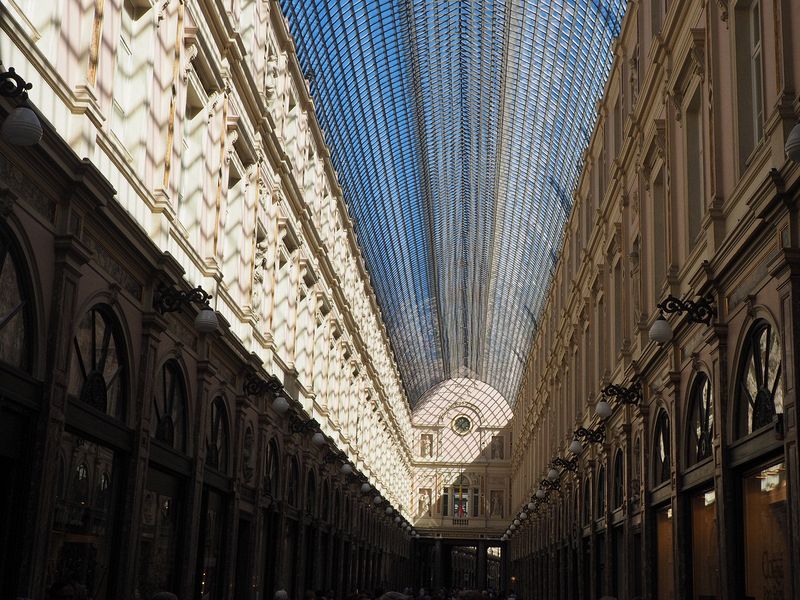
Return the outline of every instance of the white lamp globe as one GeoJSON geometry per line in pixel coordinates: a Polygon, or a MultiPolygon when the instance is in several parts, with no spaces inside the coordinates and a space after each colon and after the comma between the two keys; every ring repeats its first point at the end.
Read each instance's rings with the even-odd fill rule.
{"type": "Polygon", "coordinates": [[[360,489],[363,494],[369,493],[371,490],[371,485],[367,483],[363,483],[360,489]]]}
{"type": "Polygon", "coordinates": [[[648,334],[650,340],[659,344],[665,344],[672,340],[673,334],[672,328],[668,321],[664,317],[662,313],[660,313],[658,318],[654,322],[649,331],[648,334]]]}
{"type": "Polygon", "coordinates": [[[382,498],[378,495],[373,498],[373,503],[376,505],[380,504],[382,502],[382,498]]]}
{"type": "Polygon", "coordinates": [[[514,525],[519,526],[521,523],[522,522],[518,519],[515,519],[513,522],[514,525]]]}
{"type": "Polygon", "coordinates": [[[321,432],[316,432],[312,437],[312,443],[316,446],[320,447],[325,445],[326,442],[325,437],[321,432]]]}
{"type": "Polygon", "coordinates": [[[387,506],[385,509],[385,513],[388,515],[392,514],[393,510],[394,509],[390,506],[387,506]]]}
{"type": "Polygon", "coordinates": [[[533,511],[535,508],[535,503],[533,502],[529,502],[527,505],[528,510],[533,511]]]}
{"type": "Polygon", "coordinates": [[[553,468],[550,468],[547,474],[547,478],[551,481],[556,481],[559,477],[559,473],[557,469],[553,468]]]}
{"type": "Polygon", "coordinates": [[[581,442],[579,440],[575,439],[570,443],[569,450],[570,452],[574,454],[578,454],[582,451],[583,447],[581,442]]]}
{"type": "Polygon", "coordinates": [[[194,319],[194,328],[200,333],[211,333],[216,331],[218,327],[218,319],[215,311],[209,306],[203,306],[203,307],[194,319]]]}
{"type": "Polygon", "coordinates": [[[399,524],[401,522],[401,518],[399,515],[394,517],[394,522],[399,524]]]}
{"type": "Polygon", "coordinates": [[[283,415],[288,411],[290,407],[288,401],[282,396],[277,396],[273,401],[272,406],[275,411],[279,414],[283,415]]]}
{"type": "Polygon", "coordinates": [[[350,475],[353,471],[353,470],[352,466],[348,463],[344,463],[340,468],[340,472],[344,475],[350,475]]]}
{"type": "Polygon", "coordinates": [[[520,512],[519,518],[522,520],[524,520],[528,518],[528,516],[526,512],[522,512],[521,514],[520,512]]]}
{"type": "Polygon", "coordinates": [[[4,141],[10,144],[20,146],[29,146],[37,144],[42,138],[43,131],[41,123],[34,111],[23,105],[12,110],[3,122],[0,132],[4,141]]]}
{"type": "Polygon", "coordinates": [[[800,162],[800,123],[794,126],[786,140],[785,149],[786,154],[789,159],[795,162],[800,162]]]}
{"type": "Polygon", "coordinates": [[[537,498],[542,499],[546,496],[545,492],[541,488],[537,490],[535,494],[537,498]]]}
{"type": "Polygon", "coordinates": [[[606,400],[602,400],[596,404],[595,411],[596,415],[602,419],[608,419],[612,414],[612,408],[610,404],[606,400]]]}

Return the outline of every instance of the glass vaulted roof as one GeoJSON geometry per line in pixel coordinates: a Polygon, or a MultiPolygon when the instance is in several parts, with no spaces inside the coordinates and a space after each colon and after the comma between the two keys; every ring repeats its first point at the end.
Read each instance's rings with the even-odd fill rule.
{"type": "Polygon", "coordinates": [[[581,165],[581,153],[587,145],[595,120],[594,104],[601,95],[610,68],[612,40],[618,35],[626,0],[281,0],[333,158],[412,406],[429,389],[447,379],[464,376],[485,381],[509,399],[514,399],[549,283],[581,165]]]}

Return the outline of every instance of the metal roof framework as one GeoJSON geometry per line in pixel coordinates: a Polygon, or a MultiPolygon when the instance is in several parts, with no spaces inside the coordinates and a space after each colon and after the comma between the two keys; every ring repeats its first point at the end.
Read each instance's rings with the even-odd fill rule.
{"type": "Polygon", "coordinates": [[[612,40],[618,35],[627,0],[280,0],[295,40],[301,65],[308,75],[320,123],[325,132],[412,407],[430,388],[447,379],[466,376],[486,382],[513,402],[561,244],[563,229],[596,116],[594,108],[610,72],[612,40]]]}

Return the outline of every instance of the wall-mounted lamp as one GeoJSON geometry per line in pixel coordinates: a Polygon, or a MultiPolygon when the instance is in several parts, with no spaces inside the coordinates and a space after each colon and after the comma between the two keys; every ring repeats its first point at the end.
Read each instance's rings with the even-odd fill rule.
{"type": "Polygon", "coordinates": [[[201,286],[185,291],[161,284],[155,292],[153,298],[153,307],[161,314],[178,311],[188,304],[201,304],[201,309],[195,318],[194,325],[196,330],[201,333],[210,333],[216,331],[218,327],[218,319],[214,310],[209,306],[210,295],[201,286]]]}
{"type": "Polygon", "coordinates": [[[648,333],[650,340],[662,345],[672,340],[673,334],[672,327],[663,314],[679,314],[687,313],[687,323],[701,323],[709,325],[714,314],[713,300],[711,296],[702,297],[696,301],[679,299],[670,294],[665,301],[656,305],[660,312],[658,317],[651,327],[648,333]]]}
{"type": "Polygon", "coordinates": [[[15,72],[15,68],[11,67],[6,71],[0,73],[0,96],[19,100],[20,105],[13,109],[6,118],[0,128],[0,134],[7,143],[20,146],[30,146],[38,143],[42,139],[43,130],[40,120],[33,110],[27,104],[27,91],[32,88],[32,84],[27,82],[15,72]]]}
{"type": "Polygon", "coordinates": [[[347,476],[351,475],[353,473],[353,469],[352,467],[349,463],[345,463],[341,465],[340,469],[340,473],[347,476]]]}

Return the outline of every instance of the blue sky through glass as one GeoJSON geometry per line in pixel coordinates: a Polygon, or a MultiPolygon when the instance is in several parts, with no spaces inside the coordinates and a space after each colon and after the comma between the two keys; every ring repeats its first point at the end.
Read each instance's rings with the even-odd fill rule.
{"type": "Polygon", "coordinates": [[[544,297],[581,166],[580,157],[595,122],[594,107],[608,75],[611,42],[618,33],[625,6],[624,0],[425,0],[281,0],[295,39],[302,68],[308,72],[320,122],[326,135],[411,403],[440,381],[464,375],[487,382],[510,400],[515,396],[544,297]]]}

